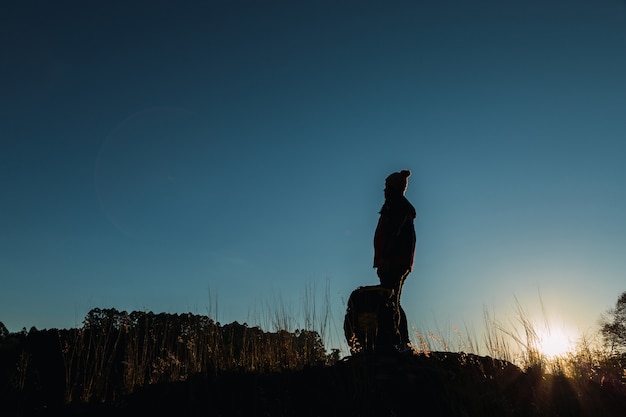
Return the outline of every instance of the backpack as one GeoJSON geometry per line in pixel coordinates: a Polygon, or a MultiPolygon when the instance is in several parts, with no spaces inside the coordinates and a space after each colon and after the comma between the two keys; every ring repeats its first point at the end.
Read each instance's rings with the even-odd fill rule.
{"type": "Polygon", "coordinates": [[[400,333],[398,329],[399,318],[398,309],[395,305],[394,291],[378,285],[372,286],[361,286],[354,290],[350,295],[344,320],[344,332],[351,354],[360,354],[397,352],[397,348],[401,343],[400,333]]]}

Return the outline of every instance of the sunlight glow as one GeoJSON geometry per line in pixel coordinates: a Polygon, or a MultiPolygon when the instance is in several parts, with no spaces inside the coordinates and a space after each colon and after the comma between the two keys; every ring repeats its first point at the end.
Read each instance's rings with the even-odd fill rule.
{"type": "Polygon", "coordinates": [[[538,350],[549,359],[564,355],[574,349],[574,339],[573,334],[562,327],[558,328],[548,328],[538,334],[538,350]]]}

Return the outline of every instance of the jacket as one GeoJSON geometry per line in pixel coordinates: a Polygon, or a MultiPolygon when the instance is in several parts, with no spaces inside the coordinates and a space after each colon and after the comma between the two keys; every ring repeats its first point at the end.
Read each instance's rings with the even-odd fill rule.
{"type": "Polygon", "coordinates": [[[406,270],[411,271],[413,266],[416,241],[416,237],[414,227],[414,220],[416,217],[416,211],[412,204],[403,196],[397,196],[399,197],[387,198],[380,211],[380,215],[374,237],[374,268],[387,267],[391,267],[406,268],[406,270]]]}

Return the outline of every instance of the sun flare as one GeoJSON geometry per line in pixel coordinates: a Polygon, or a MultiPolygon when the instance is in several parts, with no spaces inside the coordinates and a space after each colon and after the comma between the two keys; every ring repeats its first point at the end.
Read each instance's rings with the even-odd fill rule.
{"type": "Polygon", "coordinates": [[[561,356],[573,350],[573,336],[563,328],[548,328],[538,334],[538,348],[541,353],[550,359],[561,356]]]}

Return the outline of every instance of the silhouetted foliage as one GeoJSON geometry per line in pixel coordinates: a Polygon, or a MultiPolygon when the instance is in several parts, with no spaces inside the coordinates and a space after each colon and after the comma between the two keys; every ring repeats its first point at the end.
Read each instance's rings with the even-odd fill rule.
{"type": "Polygon", "coordinates": [[[161,314],[95,309],[88,313],[81,328],[65,330],[32,330],[5,334],[0,340],[0,396],[3,400],[0,415],[23,416],[171,415],[363,416],[378,415],[412,416],[427,410],[429,415],[483,416],[488,415],[528,417],[558,415],[586,417],[626,415],[626,385],[622,379],[623,363],[618,355],[599,362],[592,357],[581,357],[573,377],[520,368],[506,361],[464,353],[436,352],[372,355],[363,354],[339,360],[336,350],[327,356],[318,333],[306,330],[269,332],[237,322],[221,325],[208,317],[189,314],[161,314]]]}
{"type": "Polygon", "coordinates": [[[609,349],[612,352],[623,354],[626,353],[626,292],[623,292],[618,298],[615,307],[608,310],[606,315],[602,317],[600,322],[601,328],[600,330],[604,340],[605,344],[609,349]]]}
{"type": "Polygon", "coordinates": [[[0,322],[0,341],[3,341],[9,334],[9,332],[4,323],[0,322]]]}
{"type": "Polygon", "coordinates": [[[2,394],[19,395],[27,393],[30,404],[45,406],[57,406],[64,403],[83,402],[107,402],[132,393],[138,388],[152,384],[185,381],[195,373],[242,372],[266,372],[301,369],[307,366],[324,364],[327,359],[322,341],[316,332],[308,330],[268,332],[236,322],[222,326],[206,316],[187,314],[155,314],[151,312],[130,312],[95,308],[86,315],[82,328],[65,330],[50,329],[41,331],[34,328],[14,335],[0,330],[2,394]]]}

